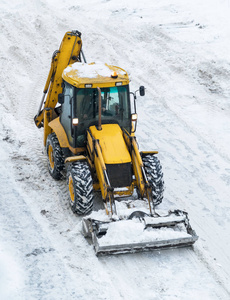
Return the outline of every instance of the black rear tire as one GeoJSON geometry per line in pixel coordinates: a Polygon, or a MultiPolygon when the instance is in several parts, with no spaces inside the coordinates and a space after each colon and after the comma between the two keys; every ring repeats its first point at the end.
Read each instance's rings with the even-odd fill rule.
{"type": "Polygon", "coordinates": [[[63,177],[61,172],[64,168],[64,157],[63,152],[60,146],[59,142],[55,133],[52,133],[48,135],[46,145],[46,150],[48,161],[48,167],[50,175],[54,178],[54,179],[59,180],[63,177]]]}
{"type": "Polygon", "coordinates": [[[147,178],[150,185],[151,185],[152,191],[153,202],[155,206],[160,204],[163,201],[164,184],[163,176],[162,167],[159,160],[156,156],[152,155],[146,155],[146,156],[142,158],[143,163],[147,178]]]}
{"type": "Polygon", "coordinates": [[[68,166],[67,177],[67,184],[69,188],[69,195],[70,205],[73,212],[79,215],[85,215],[91,212],[93,207],[93,183],[91,174],[90,169],[86,161],[78,161],[68,166]]]}

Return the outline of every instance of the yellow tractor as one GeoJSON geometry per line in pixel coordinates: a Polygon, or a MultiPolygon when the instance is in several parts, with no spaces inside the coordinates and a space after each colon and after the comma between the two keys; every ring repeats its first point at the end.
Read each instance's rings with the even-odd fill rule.
{"type": "Polygon", "coordinates": [[[73,31],[65,34],[59,49],[53,53],[51,66],[38,112],[34,119],[37,127],[44,127],[44,143],[48,159],[49,172],[54,179],[59,180],[66,174],[69,193],[69,200],[72,210],[79,215],[83,215],[83,235],[91,237],[97,254],[131,252],[154,249],[192,245],[198,238],[188,222],[187,213],[177,210],[169,213],[163,218],[155,212],[155,207],[162,202],[164,187],[162,168],[157,157],[157,151],[145,151],[139,152],[135,134],[137,120],[136,105],[136,95],[138,91],[141,97],[145,95],[145,89],[142,85],[136,93],[129,92],[129,78],[127,72],[121,68],[103,63],[87,63],[82,48],[81,32],[73,31]],[[158,230],[165,227],[170,228],[183,224],[185,228],[185,235],[178,238],[146,241],[100,246],[100,237],[106,234],[111,223],[123,222],[125,220],[133,220],[144,223],[144,229],[154,228],[158,230]],[[133,195],[135,189],[139,198],[146,202],[148,206],[148,213],[145,211],[135,210],[128,216],[119,216],[116,206],[116,202],[133,195]],[[94,191],[100,191],[106,214],[108,216],[106,220],[96,220],[88,214],[92,212],[94,200],[94,191]]]}

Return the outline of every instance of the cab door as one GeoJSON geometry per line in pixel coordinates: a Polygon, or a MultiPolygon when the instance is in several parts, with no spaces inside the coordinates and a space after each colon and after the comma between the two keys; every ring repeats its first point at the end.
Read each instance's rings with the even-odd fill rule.
{"type": "Polygon", "coordinates": [[[72,107],[73,99],[74,87],[70,85],[67,83],[66,82],[63,90],[64,98],[64,102],[62,105],[62,109],[61,113],[60,118],[61,123],[66,133],[70,146],[74,147],[73,142],[73,137],[72,118],[72,107]]]}

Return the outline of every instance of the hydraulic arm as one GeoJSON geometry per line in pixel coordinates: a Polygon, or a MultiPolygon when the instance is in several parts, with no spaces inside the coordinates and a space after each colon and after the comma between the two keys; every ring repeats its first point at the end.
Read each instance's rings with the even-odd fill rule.
{"type": "Polygon", "coordinates": [[[65,34],[59,49],[54,52],[52,58],[51,66],[47,80],[45,86],[42,99],[39,108],[38,112],[34,119],[35,123],[38,128],[43,127],[44,117],[44,109],[54,109],[58,101],[58,94],[62,92],[63,87],[62,86],[63,79],[62,78],[62,73],[65,68],[69,65],[77,61],[81,62],[83,57],[84,62],[86,62],[84,55],[82,51],[82,46],[81,33],[78,31],[72,31],[65,34]]]}

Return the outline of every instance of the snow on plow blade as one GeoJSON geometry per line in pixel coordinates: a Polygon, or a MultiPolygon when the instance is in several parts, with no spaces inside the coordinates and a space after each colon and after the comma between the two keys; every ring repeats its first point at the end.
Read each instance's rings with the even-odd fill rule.
{"type": "Polygon", "coordinates": [[[191,227],[186,213],[178,210],[169,213],[166,217],[156,216],[150,216],[144,213],[145,216],[138,217],[143,212],[136,212],[127,219],[125,220],[111,221],[107,222],[99,221],[88,218],[83,218],[83,233],[84,235],[92,238],[96,255],[101,255],[116,254],[140,252],[163,249],[183,247],[191,246],[199,238],[191,227]]]}

